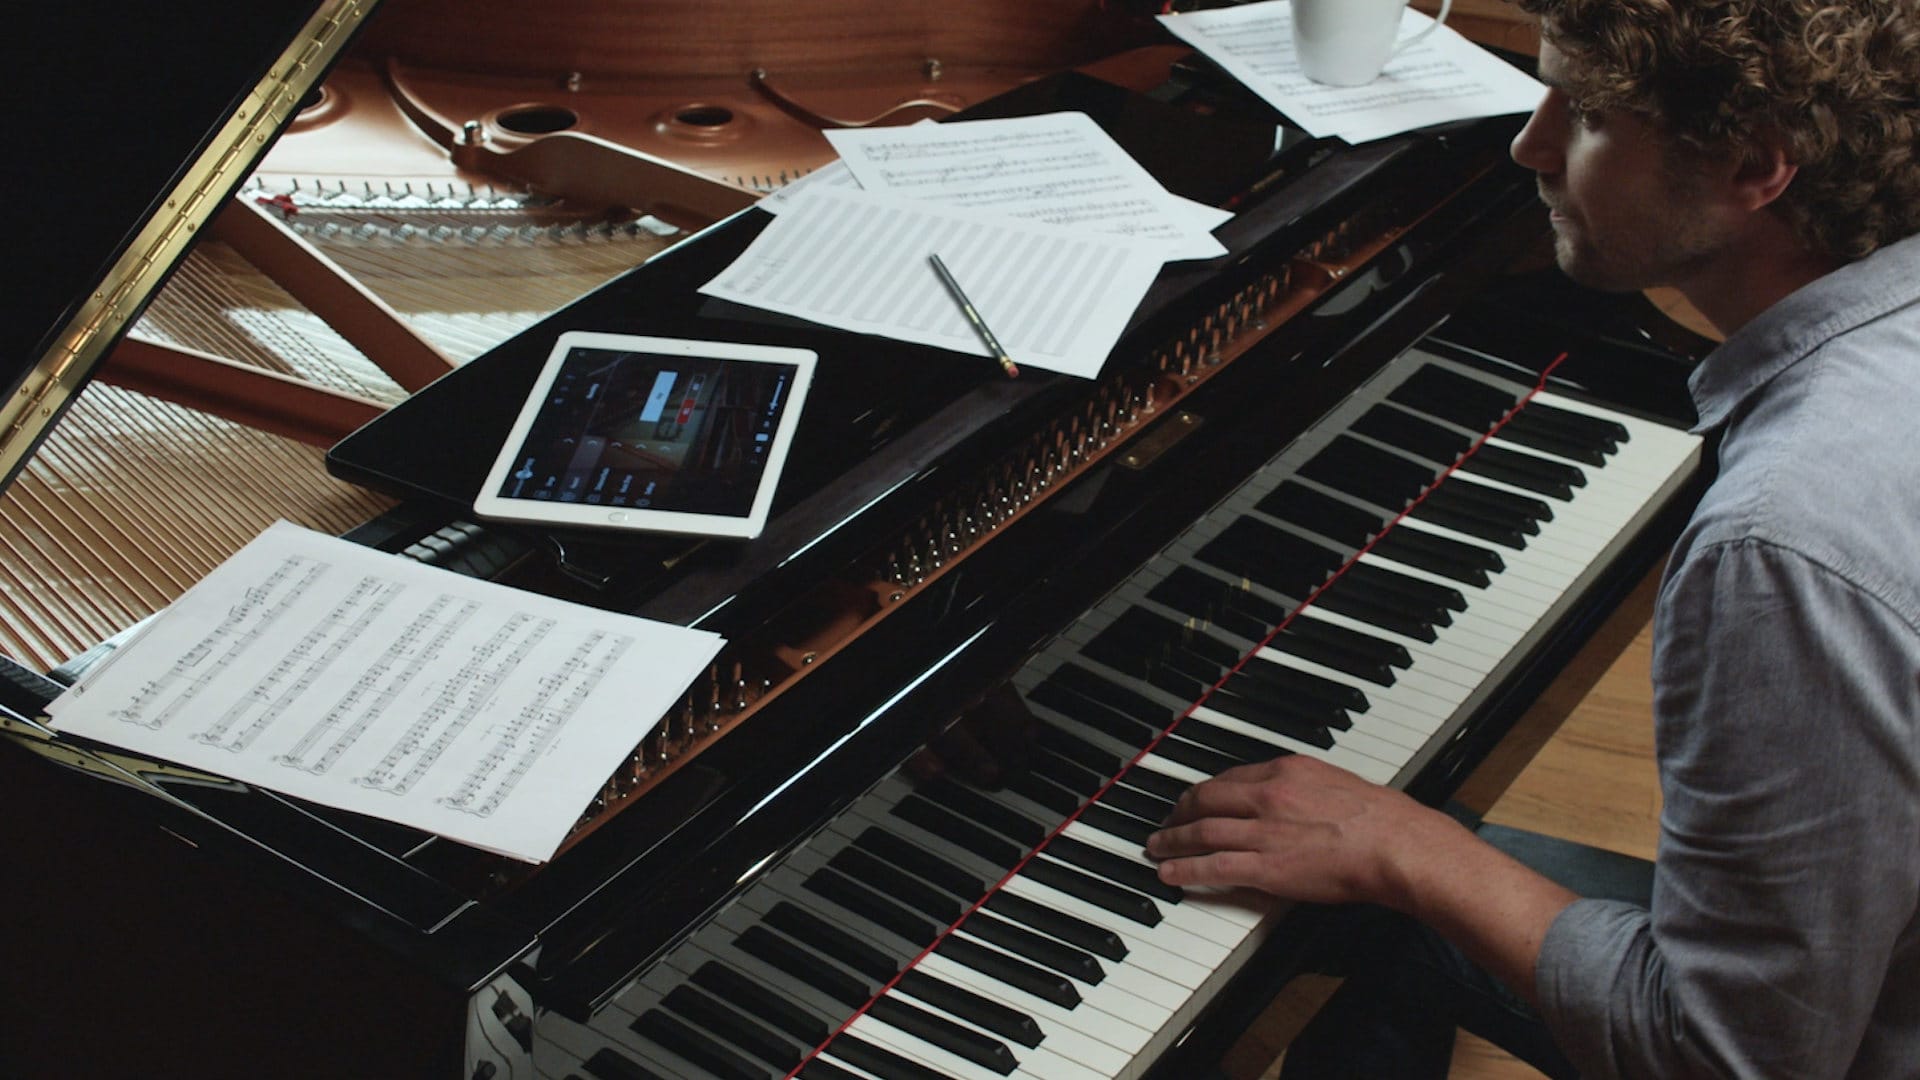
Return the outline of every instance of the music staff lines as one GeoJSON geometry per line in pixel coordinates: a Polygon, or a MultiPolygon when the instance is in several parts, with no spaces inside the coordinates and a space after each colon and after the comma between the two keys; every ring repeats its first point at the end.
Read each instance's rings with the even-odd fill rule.
{"type": "Polygon", "coordinates": [[[193,705],[201,693],[219,680],[225,670],[268,634],[280,616],[293,607],[309,587],[326,575],[327,565],[294,555],[282,561],[261,583],[245,590],[220,621],[160,675],[144,683],[124,708],[113,711],[117,720],[152,730],[161,730],[193,705]]]}
{"type": "Polygon", "coordinates": [[[212,725],[195,736],[199,741],[233,752],[242,752],[271,727],[286,705],[309,691],[361,634],[365,633],[387,609],[397,588],[374,579],[362,577],[349,592],[306,631],[266,671],[264,675],[212,725]],[[250,715],[251,719],[230,740],[225,736],[250,715]]]}
{"type": "Polygon", "coordinates": [[[511,721],[498,730],[486,754],[442,802],[446,807],[484,817],[494,813],[518,786],[564,728],[565,722],[601,684],[634,639],[595,631],[578,643],[564,665],[538,679],[539,694],[522,704],[511,721]]]}
{"type": "Polygon", "coordinates": [[[478,613],[476,604],[442,595],[437,597],[394,638],[392,647],[370,664],[327,712],[303,734],[291,750],[279,757],[280,763],[318,775],[327,772],[369,729],[379,724],[411,685],[434,666],[461,625],[478,613]],[[309,759],[307,754],[330,734],[336,735],[318,757],[309,759]]]}

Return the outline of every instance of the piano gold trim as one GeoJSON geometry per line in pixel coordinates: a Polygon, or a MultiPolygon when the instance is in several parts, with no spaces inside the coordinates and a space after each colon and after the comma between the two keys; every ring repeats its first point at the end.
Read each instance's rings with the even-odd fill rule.
{"type": "Polygon", "coordinates": [[[10,400],[0,403],[0,477],[11,476],[25,460],[43,430],[66,406],[210,218],[218,212],[354,33],[373,5],[362,0],[340,0],[322,5],[233,116],[207,144],[213,148],[192,165],[98,287],[81,304],[77,314],[10,400]]]}

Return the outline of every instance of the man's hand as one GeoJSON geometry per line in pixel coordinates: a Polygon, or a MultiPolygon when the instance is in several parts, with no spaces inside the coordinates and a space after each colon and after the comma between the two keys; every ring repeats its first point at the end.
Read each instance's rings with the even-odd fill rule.
{"type": "Polygon", "coordinates": [[[1482,842],[1458,822],[1403,795],[1311,758],[1295,755],[1228,770],[1189,789],[1178,802],[1168,824],[1149,838],[1145,852],[1158,863],[1162,881],[1181,886],[1251,886],[1287,899],[1323,903],[1368,902],[1402,911],[1432,926],[1530,1001],[1533,997],[1533,969],[1546,928],[1575,895],[1482,842]]]}
{"type": "Polygon", "coordinates": [[[1160,862],[1159,876],[1165,883],[1184,886],[1251,886],[1288,899],[1325,903],[1370,902],[1405,910],[1406,878],[1397,862],[1409,842],[1430,834],[1465,831],[1445,817],[1402,794],[1311,758],[1293,754],[1266,762],[1233,768],[1193,787],[1180,798],[1168,823],[1148,840],[1147,855],[1160,862]]]}

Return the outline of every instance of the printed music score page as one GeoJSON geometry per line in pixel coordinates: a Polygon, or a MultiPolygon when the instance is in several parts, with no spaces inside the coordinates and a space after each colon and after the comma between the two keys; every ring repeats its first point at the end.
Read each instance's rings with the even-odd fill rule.
{"type": "Polygon", "coordinates": [[[56,728],[104,743],[321,804],[386,819],[532,863],[550,858],[604,782],[711,662],[722,644],[717,635],[594,609],[479,580],[281,522],[271,527],[168,607],[48,709],[56,728]]]}
{"type": "MultiPolygon", "coordinates": [[[[1338,87],[1313,82],[1301,72],[1292,37],[1292,10],[1289,0],[1264,0],[1258,3],[1158,17],[1170,31],[1213,61],[1311,135],[1339,137],[1356,144],[1447,121],[1530,112],[1546,92],[1543,85],[1446,26],[1389,59],[1382,73],[1366,86],[1338,87]]],[[[1432,23],[1431,17],[1409,8],[1403,12],[1400,37],[1407,38],[1432,23]]]]}
{"type": "Polygon", "coordinates": [[[825,131],[825,135],[862,189],[925,199],[951,206],[993,210],[1024,219],[1121,235],[1162,246],[1167,259],[1201,259],[1224,255],[1227,249],[1209,232],[1232,217],[1231,213],[1172,195],[1085,113],[1063,112],[1023,117],[825,131]]]}
{"type": "Polygon", "coordinates": [[[1050,226],[984,211],[827,184],[809,184],[794,193],[781,212],[730,266],[699,290],[708,295],[841,328],[988,357],[989,352],[931,266],[930,255],[939,253],[1017,365],[1088,377],[1096,376],[1164,261],[1159,247],[1122,236],[1050,226]]]}

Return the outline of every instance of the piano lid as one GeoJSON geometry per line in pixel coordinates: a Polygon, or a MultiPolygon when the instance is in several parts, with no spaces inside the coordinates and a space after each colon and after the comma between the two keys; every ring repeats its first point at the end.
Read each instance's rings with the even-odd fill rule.
{"type": "Polygon", "coordinates": [[[12,103],[10,151],[0,166],[0,190],[15,208],[11,251],[35,253],[33,265],[15,265],[0,320],[0,486],[7,484],[215,212],[246,177],[374,6],[375,0],[264,0],[216,9],[87,1],[22,5],[10,14],[9,33],[24,45],[0,72],[1,98],[12,103]]]}

